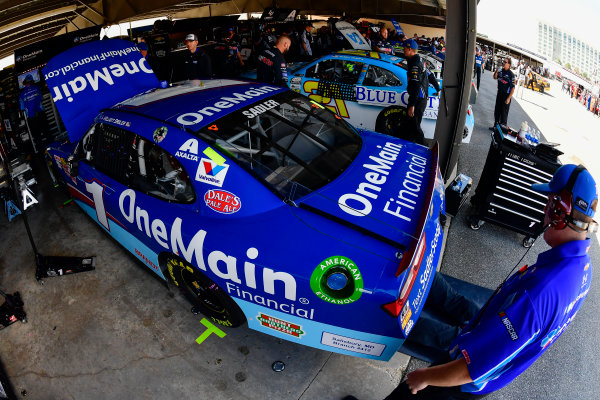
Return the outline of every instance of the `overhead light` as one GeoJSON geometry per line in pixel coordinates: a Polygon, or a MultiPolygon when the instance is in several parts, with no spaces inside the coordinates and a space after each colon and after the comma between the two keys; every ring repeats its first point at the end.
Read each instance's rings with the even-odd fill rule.
{"type": "Polygon", "coordinates": [[[42,13],[17,21],[11,23],[0,27],[0,34],[4,33],[11,30],[16,29],[24,25],[25,25],[64,14],[73,13],[77,8],[76,4],[75,5],[67,6],[42,13]]]}

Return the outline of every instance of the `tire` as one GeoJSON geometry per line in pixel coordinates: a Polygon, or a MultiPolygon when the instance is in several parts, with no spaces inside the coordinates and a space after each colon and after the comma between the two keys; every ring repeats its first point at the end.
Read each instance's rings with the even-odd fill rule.
{"type": "Polygon", "coordinates": [[[174,285],[178,287],[183,295],[194,307],[217,324],[229,327],[236,327],[246,323],[246,318],[242,311],[232,298],[215,283],[187,262],[173,255],[170,255],[165,258],[165,262],[168,278],[174,285]]]}
{"type": "Polygon", "coordinates": [[[375,127],[375,131],[384,134],[402,139],[413,142],[419,142],[419,138],[407,128],[407,121],[408,117],[406,108],[396,106],[392,106],[385,109],[378,115],[375,127]]]}

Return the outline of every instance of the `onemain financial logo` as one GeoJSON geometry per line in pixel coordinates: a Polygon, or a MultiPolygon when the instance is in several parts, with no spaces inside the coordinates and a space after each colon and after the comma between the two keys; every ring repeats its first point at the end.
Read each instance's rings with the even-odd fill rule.
{"type": "Polygon", "coordinates": [[[179,115],[176,120],[182,125],[187,126],[197,125],[202,122],[205,116],[211,117],[215,114],[232,107],[242,102],[245,102],[255,97],[263,96],[270,92],[283,90],[282,88],[264,85],[266,86],[255,87],[242,93],[235,92],[228,96],[223,96],[211,106],[205,107],[194,112],[190,112],[179,115]]]}
{"type": "MultiPolygon", "coordinates": [[[[51,85],[54,103],[65,99],[69,102],[73,102],[75,95],[86,90],[89,86],[94,91],[98,91],[102,82],[110,86],[115,85],[115,78],[119,78],[129,75],[134,75],[141,72],[147,74],[153,74],[152,70],[145,59],[140,55],[139,60],[128,60],[124,62],[116,62],[108,66],[96,69],[78,76],[61,84],[51,85]]],[[[136,46],[118,50],[104,52],[83,58],[43,74],[47,82],[55,78],[67,76],[68,73],[72,73],[78,68],[92,63],[101,62],[114,57],[124,57],[135,51],[139,53],[136,46]]]]}

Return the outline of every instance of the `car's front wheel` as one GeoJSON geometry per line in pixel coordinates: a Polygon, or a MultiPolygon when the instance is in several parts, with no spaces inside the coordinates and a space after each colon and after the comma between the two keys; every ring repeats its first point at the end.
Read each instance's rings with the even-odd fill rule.
{"type": "Polygon", "coordinates": [[[168,274],[168,278],[173,284],[179,288],[181,292],[186,298],[196,309],[216,323],[224,326],[235,327],[242,325],[246,320],[245,316],[242,311],[232,298],[215,283],[187,262],[176,256],[170,255],[165,258],[165,263],[168,274]]]}

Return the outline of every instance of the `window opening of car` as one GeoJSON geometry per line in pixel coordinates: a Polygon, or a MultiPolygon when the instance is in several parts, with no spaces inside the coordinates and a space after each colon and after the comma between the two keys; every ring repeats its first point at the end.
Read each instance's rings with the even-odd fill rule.
{"type": "Polygon", "coordinates": [[[144,138],[126,130],[108,124],[100,123],[92,126],[76,149],[76,153],[80,159],[84,159],[101,172],[121,183],[134,189],[154,197],[171,202],[186,203],[194,203],[195,195],[189,177],[178,160],[156,144],[144,138]]]}
{"type": "Polygon", "coordinates": [[[362,141],[357,132],[339,117],[321,105],[293,92],[284,92],[234,112],[198,132],[202,139],[217,147],[238,163],[260,179],[270,188],[284,199],[293,201],[323,186],[337,178],[352,162],[362,147],[362,141]]]}
{"type": "Polygon", "coordinates": [[[374,65],[369,65],[367,71],[363,80],[363,86],[385,87],[400,86],[403,84],[398,77],[392,72],[384,68],[374,65]]]}
{"type": "Polygon", "coordinates": [[[315,78],[324,81],[330,81],[345,84],[356,84],[363,66],[363,63],[352,61],[337,59],[332,59],[328,60],[325,60],[308,69],[306,72],[306,77],[315,78]]]}

